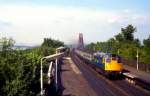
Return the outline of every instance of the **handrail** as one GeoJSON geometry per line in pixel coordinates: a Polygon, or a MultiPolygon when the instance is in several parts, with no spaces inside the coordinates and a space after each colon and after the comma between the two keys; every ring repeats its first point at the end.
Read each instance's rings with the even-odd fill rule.
{"type": "MultiPolygon", "coordinates": [[[[57,78],[57,61],[58,63],[57,59],[62,56],[63,56],[64,52],[60,53],[57,53],[52,55],[46,56],[41,58],[41,72],[40,70],[41,76],[41,96],[43,96],[44,92],[43,87],[43,64],[42,64],[44,59],[45,61],[46,59],[51,60],[55,60],[56,67],[55,65],[56,68],[55,69],[56,74],[55,72],[56,76],[55,77],[56,89],[57,91],[57,80],[56,82],[57,78]]],[[[49,67],[50,67],[49,71],[50,69],[50,73],[47,74],[50,76],[52,75],[50,75],[52,68],[53,70],[52,65],[51,63],[49,67]]],[[[49,77],[49,79],[50,79],[50,78],[49,77]]]]}
{"type": "Polygon", "coordinates": [[[51,82],[51,78],[53,74],[53,62],[50,62],[50,63],[47,75],[48,77],[48,84],[52,83],[51,82]]]}

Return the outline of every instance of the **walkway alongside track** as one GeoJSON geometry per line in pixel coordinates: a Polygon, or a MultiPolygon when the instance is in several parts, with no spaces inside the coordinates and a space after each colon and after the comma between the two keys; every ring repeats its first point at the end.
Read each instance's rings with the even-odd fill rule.
{"type": "Polygon", "coordinates": [[[62,91],[62,96],[98,96],[89,85],[87,81],[84,78],[82,74],[78,68],[72,61],[69,57],[65,58],[64,57],[61,67],[61,76],[62,88],[63,86],[62,91]]]}

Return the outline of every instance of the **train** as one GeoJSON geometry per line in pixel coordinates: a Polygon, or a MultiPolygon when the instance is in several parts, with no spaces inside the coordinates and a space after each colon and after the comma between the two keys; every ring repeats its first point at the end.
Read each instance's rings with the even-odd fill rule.
{"type": "Polygon", "coordinates": [[[103,75],[107,77],[117,76],[122,75],[123,65],[121,61],[121,57],[115,54],[105,53],[100,51],[94,52],[92,52],[88,50],[75,49],[75,53],[78,54],[76,55],[86,62],[88,63],[86,64],[89,64],[95,69],[103,75]]]}

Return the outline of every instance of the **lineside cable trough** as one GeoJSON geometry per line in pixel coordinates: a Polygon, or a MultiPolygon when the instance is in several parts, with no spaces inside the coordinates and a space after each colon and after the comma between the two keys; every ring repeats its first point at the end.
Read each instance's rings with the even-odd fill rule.
{"type": "Polygon", "coordinates": [[[150,91],[150,83],[140,78],[140,77],[128,72],[129,73],[123,73],[125,80],[130,83],[134,85],[137,85],[141,87],[150,91]]]}

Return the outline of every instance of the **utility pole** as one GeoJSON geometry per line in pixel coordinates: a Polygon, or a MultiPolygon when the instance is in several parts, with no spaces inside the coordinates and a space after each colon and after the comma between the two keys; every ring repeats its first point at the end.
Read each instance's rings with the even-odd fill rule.
{"type": "Polygon", "coordinates": [[[138,58],[139,60],[138,49],[137,47],[137,56],[136,54],[137,60],[137,71],[139,68],[139,63],[138,65],[139,62],[138,58]]]}

